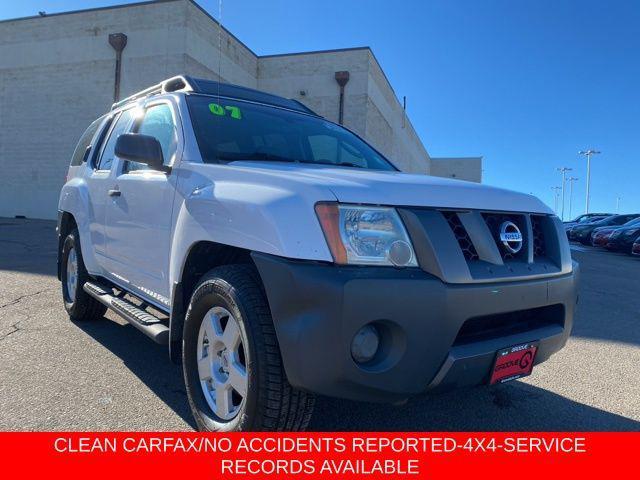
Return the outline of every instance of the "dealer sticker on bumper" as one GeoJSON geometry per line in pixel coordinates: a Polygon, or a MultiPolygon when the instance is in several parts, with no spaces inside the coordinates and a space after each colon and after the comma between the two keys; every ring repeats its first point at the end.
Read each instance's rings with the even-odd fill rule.
{"type": "Polygon", "coordinates": [[[490,384],[502,383],[524,377],[531,374],[537,349],[537,343],[528,343],[511,347],[498,351],[496,357],[493,368],[491,377],[490,384]]]}

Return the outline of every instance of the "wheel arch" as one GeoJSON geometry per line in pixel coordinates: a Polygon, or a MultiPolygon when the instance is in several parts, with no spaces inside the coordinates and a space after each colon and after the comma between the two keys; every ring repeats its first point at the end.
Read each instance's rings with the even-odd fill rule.
{"type": "Polygon", "coordinates": [[[178,363],[181,357],[184,320],[191,296],[200,278],[213,268],[223,265],[236,264],[248,264],[256,267],[249,250],[212,241],[202,240],[193,243],[188,249],[183,261],[179,277],[172,283],[169,342],[169,354],[172,362],[178,363]]]}
{"type": "Polygon", "coordinates": [[[64,211],[58,211],[58,222],[57,229],[58,237],[57,260],[57,274],[58,280],[61,280],[61,260],[62,248],[65,239],[69,233],[78,227],[74,216],[70,212],[64,211]]]}

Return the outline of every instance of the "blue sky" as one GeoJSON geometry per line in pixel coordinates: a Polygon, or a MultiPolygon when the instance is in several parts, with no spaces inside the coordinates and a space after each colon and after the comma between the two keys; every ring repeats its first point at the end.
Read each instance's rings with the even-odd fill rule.
{"type": "MultiPolygon", "coordinates": [[[[484,182],[535,194],[553,207],[552,187],[562,183],[556,167],[565,166],[575,169],[570,173],[580,179],[574,186],[574,215],[584,209],[586,162],[577,152],[590,146],[603,152],[592,161],[591,211],[615,211],[616,197],[621,196],[621,211],[640,211],[640,1],[520,1],[516,0],[456,1],[423,1],[341,0],[305,1],[223,0],[223,24],[258,54],[266,54],[370,45],[399,96],[407,95],[408,114],[431,156],[484,155],[484,182]]],[[[41,9],[49,13],[121,3],[107,0],[25,0],[0,3],[0,18],[11,18],[36,14],[41,9]]],[[[198,3],[218,18],[218,0],[202,0],[198,3]]]]}

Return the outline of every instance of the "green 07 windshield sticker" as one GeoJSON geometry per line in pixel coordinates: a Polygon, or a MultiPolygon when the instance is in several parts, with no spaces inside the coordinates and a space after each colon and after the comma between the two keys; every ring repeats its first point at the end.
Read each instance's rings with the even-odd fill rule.
{"type": "Polygon", "coordinates": [[[220,116],[227,116],[227,112],[231,118],[236,119],[242,119],[242,115],[239,107],[235,106],[222,106],[216,103],[209,103],[209,110],[214,114],[220,116]]]}

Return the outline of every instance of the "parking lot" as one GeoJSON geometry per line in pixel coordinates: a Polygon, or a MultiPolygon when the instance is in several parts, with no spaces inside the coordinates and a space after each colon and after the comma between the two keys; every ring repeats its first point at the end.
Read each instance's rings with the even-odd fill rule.
{"type": "MultiPolygon", "coordinates": [[[[104,321],[73,324],[68,319],[61,302],[59,284],[55,275],[56,261],[55,224],[47,221],[0,219],[0,430],[188,430],[193,428],[179,367],[170,363],[165,347],[156,345],[111,312],[104,321]]],[[[566,348],[535,370],[531,377],[493,388],[483,387],[436,396],[415,398],[402,406],[366,404],[319,397],[311,426],[312,430],[471,430],[640,430],[640,259],[581,246],[572,251],[582,267],[580,302],[572,336],[566,348]]]]}

